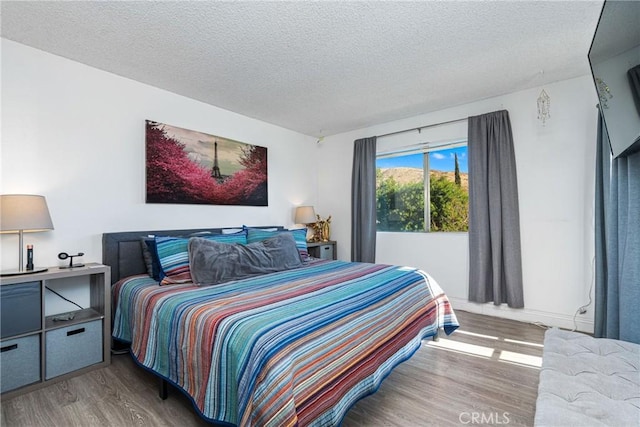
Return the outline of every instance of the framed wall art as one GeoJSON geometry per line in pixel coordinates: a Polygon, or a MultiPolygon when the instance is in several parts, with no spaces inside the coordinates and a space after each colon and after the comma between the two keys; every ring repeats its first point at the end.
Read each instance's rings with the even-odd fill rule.
{"type": "Polygon", "coordinates": [[[226,138],[147,120],[146,125],[146,203],[153,203],[234,205],[257,206],[268,206],[267,157],[267,148],[236,141],[226,138]]]}

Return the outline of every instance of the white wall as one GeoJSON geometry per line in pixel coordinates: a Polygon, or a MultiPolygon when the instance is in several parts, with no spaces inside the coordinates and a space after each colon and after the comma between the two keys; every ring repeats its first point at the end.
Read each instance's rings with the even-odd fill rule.
{"type": "MultiPolygon", "coordinates": [[[[313,155],[316,149],[316,139],[124,78],[16,43],[2,39],[2,93],[1,192],[42,194],[46,196],[55,229],[50,232],[25,234],[25,244],[33,244],[36,265],[59,265],[57,254],[61,251],[86,253],[81,261],[101,261],[101,236],[103,232],[250,225],[292,225],[295,204],[317,204],[317,170],[313,155]],[[268,147],[269,207],[251,207],[145,204],[144,180],[145,118],[262,146],[268,147]]],[[[18,262],[18,235],[2,235],[2,269],[16,269],[18,262]]]]}
{"type": "MultiPolygon", "coordinates": [[[[468,241],[466,233],[378,233],[376,262],[410,265],[425,269],[437,280],[452,300],[455,308],[529,321],[536,321],[572,328],[575,310],[588,302],[592,273],[593,243],[593,204],[597,100],[591,77],[585,76],[544,86],[551,99],[551,117],[544,127],[537,118],[537,98],[542,88],[522,91],[407,119],[366,128],[325,138],[318,150],[320,155],[318,211],[324,215],[333,214],[332,238],[338,241],[339,259],[350,260],[351,172],[353,141],[357,139],[504,109],[509,111],[513,132],[518,175],[524,284],[525,309],[517,310],[468,302],[468,241]]],[[[421,135],[424,139],[436,140],[466,136],[466,125],[458,123],[423,131],[421,135]]],[[[590,331],[593,327],[593,314],[591,306],[586,314],[577,318],[579,329],[590,331]]],[[[381,139],[378,149],[389,148],[388,139],[381,139]]],[[[413,141],[398,141],[404,144],[413,141]]]]}

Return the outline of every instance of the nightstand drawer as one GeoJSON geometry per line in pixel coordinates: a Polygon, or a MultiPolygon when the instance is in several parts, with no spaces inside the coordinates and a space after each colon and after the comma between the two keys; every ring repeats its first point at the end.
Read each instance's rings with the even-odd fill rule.
{"type": "Polygon", "coordinates": [[[41,301],[41,284],[39,281],[17,284],[0,286],[0,336],[2,339],[38,330],[42,328],[41,301]]]}
{"type": "Polygon", "coordinates": [[[309,255],[315,258],[323,259],[328,260],[333,260],[337,259],[336,248],[336,241],[325,241],[321,242],[308,242],[308,249],[309,255]]]}
{"type": "Polygon", "coordinates": [[[33,383],[40,381],[40,334],[35,334],[30,336],[14,339],[5,340],[0,345],[0,369],[1,373],[0,382],[1,385],[0,390],[2,393],[33,383]]]}
{"type": "Polygon", "coordinates": [[[102,319],[88,322],[76,324],[66,327],[46,332],[46,370],[45,379],[50,379],[57,376],[98,363],[103,362],[103,354],[102,319]]]}
{"type": "Polygon", "coordinates": [[[329,260],[333,260],[334,259],[334,255],[333,253],[334,249],[334,245],[332,244],[325,244],[327,245],[322,245],[318,247],[318,258],[329,260]]]}

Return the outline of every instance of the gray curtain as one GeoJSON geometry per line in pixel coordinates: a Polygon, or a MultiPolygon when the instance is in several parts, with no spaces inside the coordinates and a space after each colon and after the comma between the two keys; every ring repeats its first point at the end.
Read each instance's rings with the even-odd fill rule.
{"type": "Polygon", "coordinates": [[[469,301],[483,303],[491,301],[496,305],[507,303],[509,307],[516,308],[524,307],[517,181],[516,167],[511,126],[508,112],[504,110],[468,118],[469,182],[469,301]]]}
{"type": "Polygon", "coordinates": [[[611,160],[608,136],[600,114],[598,121],[595,216],[596,271],[595,294],[595,336],[617,339],[640,343],[640,312],[637,307],[640,302],[640,152],[611,160]]]}
{"type": "Polygon", "coordinates": [[[353,158],[352,181],[351,258],[353,262],[375,262],[376,230],[376,137],[370,137],[354,141],[354,153],[353,158]]]}
{"type": "Polygon", "coordinates": [[[640,64],[628,70],[627,74],[632,95],[638,114],[640,114],[640,64]]]}
{"type": "MultiPolygon", "coordinates": [[[[607,231],[610,220],[608,216],[610,178],[611,168],[611,154],[608,136],[599,110],[598,119],[596,164],[595,201],[594,205],[595,215],[595,287],[594,328],[596,337],[605,337],[607,326],[607,279],[608,275],[607,246],[607,231]]],[[[618,311],[616,307],[613,311],[618,311]]],[[[614,299],[611,303],[618,300],[614,299]]]]}

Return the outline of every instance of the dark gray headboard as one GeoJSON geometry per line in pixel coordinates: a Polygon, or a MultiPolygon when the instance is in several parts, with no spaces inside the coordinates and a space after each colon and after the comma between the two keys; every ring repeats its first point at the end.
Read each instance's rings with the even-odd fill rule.
{"type": "MultiPolygon", "coordinates": [[[[122,278],[138,274],[146,274],[147,270],[142,253],[141,244],[141,238],[151,235],[162,236],[174,236],[176,237],[192,235],[199,232],[209,232],[215,234],[220,234],[224,228],[212,228],[208,229],[163,230],[155,230],[123,232],[103,233],[102,258],[102,263],[111,267],[111,277],[112,285],[122,278]]],[[[257,226],[252,228],[270,228],[285,229],[282,226],[257,226]]],[[[228,229],[233,227],[223,227],[228,229]]]]}

